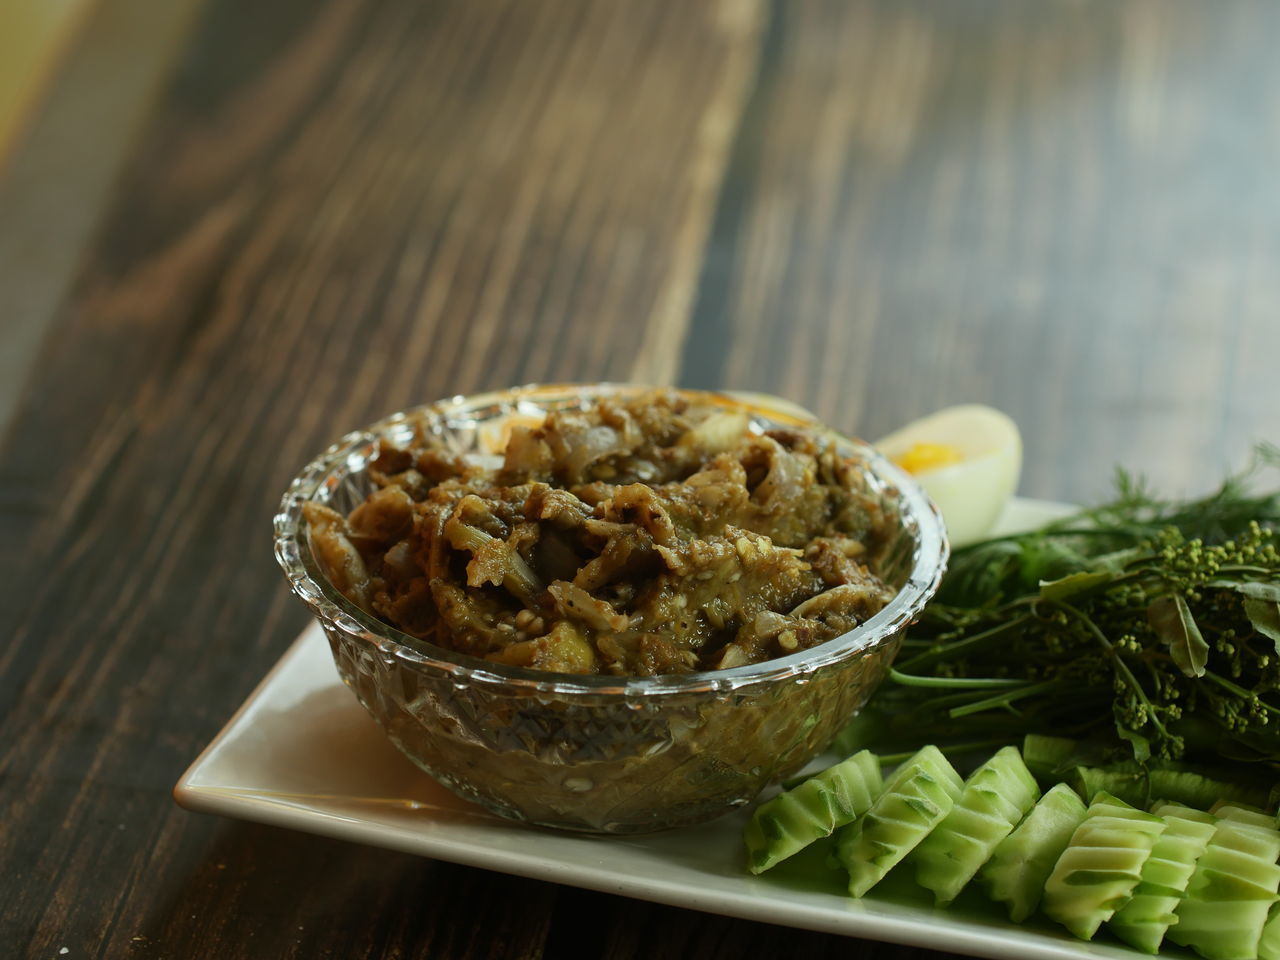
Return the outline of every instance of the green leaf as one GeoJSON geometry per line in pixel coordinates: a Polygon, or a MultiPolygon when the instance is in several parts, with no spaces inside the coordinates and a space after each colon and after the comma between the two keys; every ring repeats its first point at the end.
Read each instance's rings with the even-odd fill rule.
{"type": "Polygon", "coordinates": [[[1117,723],[1116,730],[1119,737],[1131,744],[1135,761],[1144,762],[1150,758],[1150,743],[1148,739],[1138,732],[1117,723]]]}
{"type": "Polygon", "coordinates": [[[1280,603],[1280,584],[1257,581],[1247,581],[1237,588],[1240,593],[1246,597],[1258,600],[1274,603],[1280,603]]]}
{"type": "Polygon", "coordinates": [[[1175,663],[1186,677],[1196,678],[1204,675],[1210,650],[1192,616],[1184,598],[1179,593],[1156,598],[1149,606],[1147,613],[1149,625],[1168,647],[1175,663]]]}
{"type": "Polygon", "coordinates": [[[1041,598],[1054,601],[1061,601],[1109,583],[1115,578],[1115,574],[1109,571],[1082,571],[1051,581],[1040,581],[1039,590],[1041,598]]]}
{"type": "Polygon", "coordinates": [[[1207,583],[1208,587],[1232,590],[1248,598],[1276,603],[1280,603],[1280,584],[1261,581],[1239,580],[1214,580],[1207,583]]]}
{"type": "Polygon", "coordinates": [[[1149,559],[1153,556],[1149,548],[1141,547],[1128,547],[1097,556],[1091,559],[1091,567],[1100,570],[1107,570],[1117,574],[1122,573],[1131,564],[1139,560],[1149,559]]]}
{"type": "Polygon", "coordinates": [[[1087,569],[1091,564],[1091,559],[1070,543],[1056,537],[1033,536],[1023,538],[1020,562],[1020,575],[1025,588],[1047,580],[1052,581],[1087,569]]]}
{"type": "Polygon", "coordinates": [[[1245,612],[1254,628],[1260,633],[1272,640],[1275,644],[1276,652],[1280,655],[1280,603],[1271,600],[1246,597],[1243,604],[1245,612]]]}

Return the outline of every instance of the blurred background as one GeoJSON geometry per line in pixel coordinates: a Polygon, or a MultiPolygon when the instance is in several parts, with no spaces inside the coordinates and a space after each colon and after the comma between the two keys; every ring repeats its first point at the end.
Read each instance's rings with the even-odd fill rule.
{"type": "MultiPolygon", "coordinates": [[[[9,0],[0,32],[0,287],[6,300],[0,416],[11,417],[39,347],[78,291],[88,311],[195,337],[238,290],[244,323],[328,325],[300,292],[270,299],[264,286],[297,270],[323,280],[356,337],[344,349],[400,361],[350,421],[439,395],[538,379],[649,379],[770,390],[811,406],[839,427],[873,437],[945,403],[977,399],[1009,410],[1028,436],[1027,493],[1080,500],[1106,492],[1111,461],[1193,485],[1246,458],[1252,441],[1276,426],[1270,361],[1280,343],[1280,204],[1273,180],[1280,149],[1279,75],[1269,48],[1280,14],[1269,2],[879,2],[719,0],[686,4],[279,2],[262,11],[236,0],[9,0]],[[1056,464],[1052,450],[1087,445],[1095,456],[1056,464]]],[[[342,375],[322,362],[308,376],[342,375]]]]}
{"type": "Polygon", "coordinates": [[[305,624],[271,560],[268,522],[289,477],[345,431],[407,405],[530,381],[628,380],[780,393],[844,431],[874,438],[945,405],[975,400],[1009,412],[1025,438],[1023,495],[1085,503],[1107,495],[1116,463],[1144,473],[1168,495],[1208,491],[1261,440],[1280,441],[1280,56],[1280,5],[1269,0],[537,0],[0,0],[0,543],[0,604],[14,633],[0,653],[0,800],[9,802],[0,940],[114,956],[551,956],[587,940],[609,956],[845,955],[847,941],[615,898],[184,813],[171,805],[169,789],[305,624]]]}

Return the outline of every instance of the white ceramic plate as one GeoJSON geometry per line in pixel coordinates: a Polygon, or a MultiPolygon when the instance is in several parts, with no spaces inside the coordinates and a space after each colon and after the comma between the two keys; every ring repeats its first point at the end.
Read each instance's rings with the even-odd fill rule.
{"type": "MultiPolygon", "coordinates": [[[[864,900],[851,900],[820,856],[801,855],[759,878],[746,872],[739,836],[747,814],[743,810],[706,825],[648,836],[612,838],[559,834],[504,821],[460,799],[424,775],[398,752],[338,678],[323,633],[316,624],[306,630],[177,784],[174,797],[187,808],[262,822],[513,874],[727,915],[862,938],[899,942],[984,957],[1052,960],[1143,957],[1118,945],[1081,943],[1049,926],[1013,926],[977,893],[944,911],[933,908],[929,896],[895,874],[864,900]]],[[[1064,505],[1016,499],[1001,520],[1001,530],[1024,529],[1064,513],[1064,505]]]]}

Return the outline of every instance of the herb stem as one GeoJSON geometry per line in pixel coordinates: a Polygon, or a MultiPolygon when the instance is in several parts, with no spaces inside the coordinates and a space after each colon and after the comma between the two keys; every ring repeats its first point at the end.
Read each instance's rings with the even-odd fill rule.
{"type": "Polygon", "coordinates": [[[1244,700],[1252,703],[1255,699],[1258,705],[1268,712],[1274,715],[1280,715],[1280,710],[1257,697],[1252,692],[1213,672],[1206,671],[1203,676],[1244,700]]]}
{"type": "Polygon", "coordinates": [[[969,651],[1024,625],[1033,619],[1028,613],[960,641],[948,643],[944,646],[913,656],[900,664],[903,669],[919,668],[944,660],[954,659],[969,651]]]}
{"type": "Polygon", "coordinates": [[[1013,678],[972,678],[934,677],[914,675],[901,672],[895,668],[891,668],[889,675],[894,682],[907,686],[954,689],[986,689],[1017,686],[1025,684],[1025,680],[1013,678]]]}
{"type": "Polygon", "coordinates": [[[1145,710],[1145,715],[1162,734],[1167,735],[1167,730],[1157,714],[1143,687],[1110,641],[1091,618],[1070,604],[1058,601],[1052,603],[1076,618],[1104,648],[1114,664],[1116,670],[1130,687],[1145,710]]]}
{"type": "Polygon", "coordinates": [[[948,715],[954,719],[959,718],[994,708],[1003,707],[1008,707],[1012,701],[1046,692],[1064,686],[1063,680],[1049,680],[1024,686],[1020,689],[997,695],[969,704],[951,709],[948,715]]]}

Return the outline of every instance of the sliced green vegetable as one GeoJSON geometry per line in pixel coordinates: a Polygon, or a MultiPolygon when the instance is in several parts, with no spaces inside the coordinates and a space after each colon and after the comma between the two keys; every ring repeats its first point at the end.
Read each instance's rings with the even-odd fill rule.
{"type": "Polygon", "coordinates": [[[1273,905],[1258,943],[1257,954],[1259,960],[1280,960],[1280,905],[1273,905]]]}
{"type": "Polygon", "coordinates": [[[836,857],[849,873],[851,896],[862,897],[933,830],[951,810],[964,785],[947,758],[934,746],[926,746],[902,765],[886,782],[882,793],[867,812],[852,823],[836,831],[836,857]]]}
{"type": "Polygon", "coordinates": [[[1154,801],[1165,800],[1205,809],[1221,798],[1252,804],[1265,802],[1269,791],[1265,788],[1244,783],[1230,783],[1180,766],[1161,764],[1155,761],[1145,765],[1127,761],[1103,767],[1076,767],[1069,780],[1084,797],[1091,797],[1100,791],[1105,791],[1135,806],[1146,808],[1154,801]]]}
{"type": "Polygon", "coordinates": [[[1277,829],[1277,821],[1275,816],[1258,807],[1224,799],[1216,802],[1210,807],[1209,813],[1222,819],[1245,823],[1269,829],[1277,829]]]}
{"type": "Polygon", "coordinates": [[[1075,756],[1078,748],[1077,741],[1067,738],[1035,734],[1029,734],[1024,737],[1022,750],[1024,762],[1035,777],[1043,784],[1060,782],[1064,773],[1075,756]]]}
{"type": "Polygon", "coordinates": [[[1176,909],[1176,923],[1166,932],[1167,939],[1192,949],[1210,960],[1230,960],[1256,956],[1263,931],[1280,887],[1280,831],[1232,819],[1221,819],[1187,886],[1187,893],[1176,909]]]}
{"type": "Polygon", "coordinates": [[[935,894],[937,903],[942,906],[953,900],[1032,807],[1040,795],[1039,789],[1016,746],[1002,749],[972,774],[950,812],[918,846],[912,855],[917,865],[917,881],[935,894]]]}
{"type": "Polygon", "coordinates": [[[1042,905],[1045,914],[1065,926],[1080,939],[1090,940],[1102,923],[1106,921],[1128,900],[1141,878],[1141,871],[1165,825],[1161,818],[1137,809],[1108,794],[1100,793],[1089,807],[1085,819],[1076,830],[1046,883],[1042,905]]]}
{"type": "Polygon", "coordinates": [[[1164,820],[1165,828],[1158,838],[1142,868],[1140,880],[1131,897],[1108,922],[1108,929],[1123,941],[1147,953],[1157,953],[1168,929],[1176,920],[1175,911],[1184,895],[1198,860],[1203,855],[1216,828],[1212,817],[1176,804],[1160,804],[1154,812],[1164,820]],[[1195,816],[1182,816],[1184,811],[1195,816]]]}
{"type": "MultiPolygon", "coordinates": [[[[1161,798],[1150,814],[1103,790],[1086,806],[1068,784],[1056,783],[1037,801],[1038,788],[1030,766],[1016,747],[1003,747],[964,783],[937,745],[921,748],[882,782],[879,758],[865,750],[807,780],[758,808],[744,831],[750,869],[758,874],[834,831],[833,843],[822,845],[847,872],[851,896],[863,896],[905,857],[913,860],[920,884],[934,893],[939,904],[949,903],[975,875],[992,898],[1004,904],[1015,923],[1027,919],[1038,907],[1081,939],[1090,940],[1105,921],[1118,938],[1146,953],[1157,953],[1165,939],[1190,948],[1209,960],[1280,960],[1280,828],[1273,813],[1236,798],[1257,789],[1240,789],[1163,761],[1119,763],[1106,768],[1075,768],[1083,788],[1101,782],[1117,784],[1136,797],[1220,793],[1209,811],[1161,798]]],[[[1034,736],[1026,741],[1033,760],[1047,771],[1094,756],[1090,743],[1034,736]]]]}
{"type": "Polygon", "coordinates": [[[1075,767],[1068,782],[1085,798],[1093,797],[1099,793],[1106,793],[1132,806],[1145,807],[1150,803],[1148,773],[1138,764],[1118,764],[1108,768],[1090,767],[1075,767]]]}
{"type": "Polygon", "coordinates": [[[979,871],[978,877],[992,899],[1006,904],[1011,921],[1020,923],[1032,914],[1040,902],[1044,886],[1060,856],[1086,814],[1086,806],[1075,791],[1065,784],[1058,784],[1045,793],[1026,817],[995,849],[987,863],[979,871]]]}
{"type": "Polygon", "coordinates": [[[805,780],[793,789],[774,798],[757,808],[743,832],[751,873],[759,874],[859,816],[870,808],[883,786],[879,759],[869,751],[864,750],[805,780]]]}
{"type": "Polygon", "coordinates": [[[1219,818],[1211,812],[1176,801],[1161,800],[1152,805],[1151,812],[1158,817],[1175,816],[1198,823],[1216,827],[1219,818]]]}
{"type": "Polygon", "coordinates": [[[1189,770],[1156,768],[1150,771],[1150,793],[1153,799],[1162,799],[1201,809],[1209,807],[1218,798],[1225,798],[1243,803],[1256,804],[1265,802],[1269,792],[1268,788],[1247,783],[1228,782],[1216,777],[1189,770]]]}

